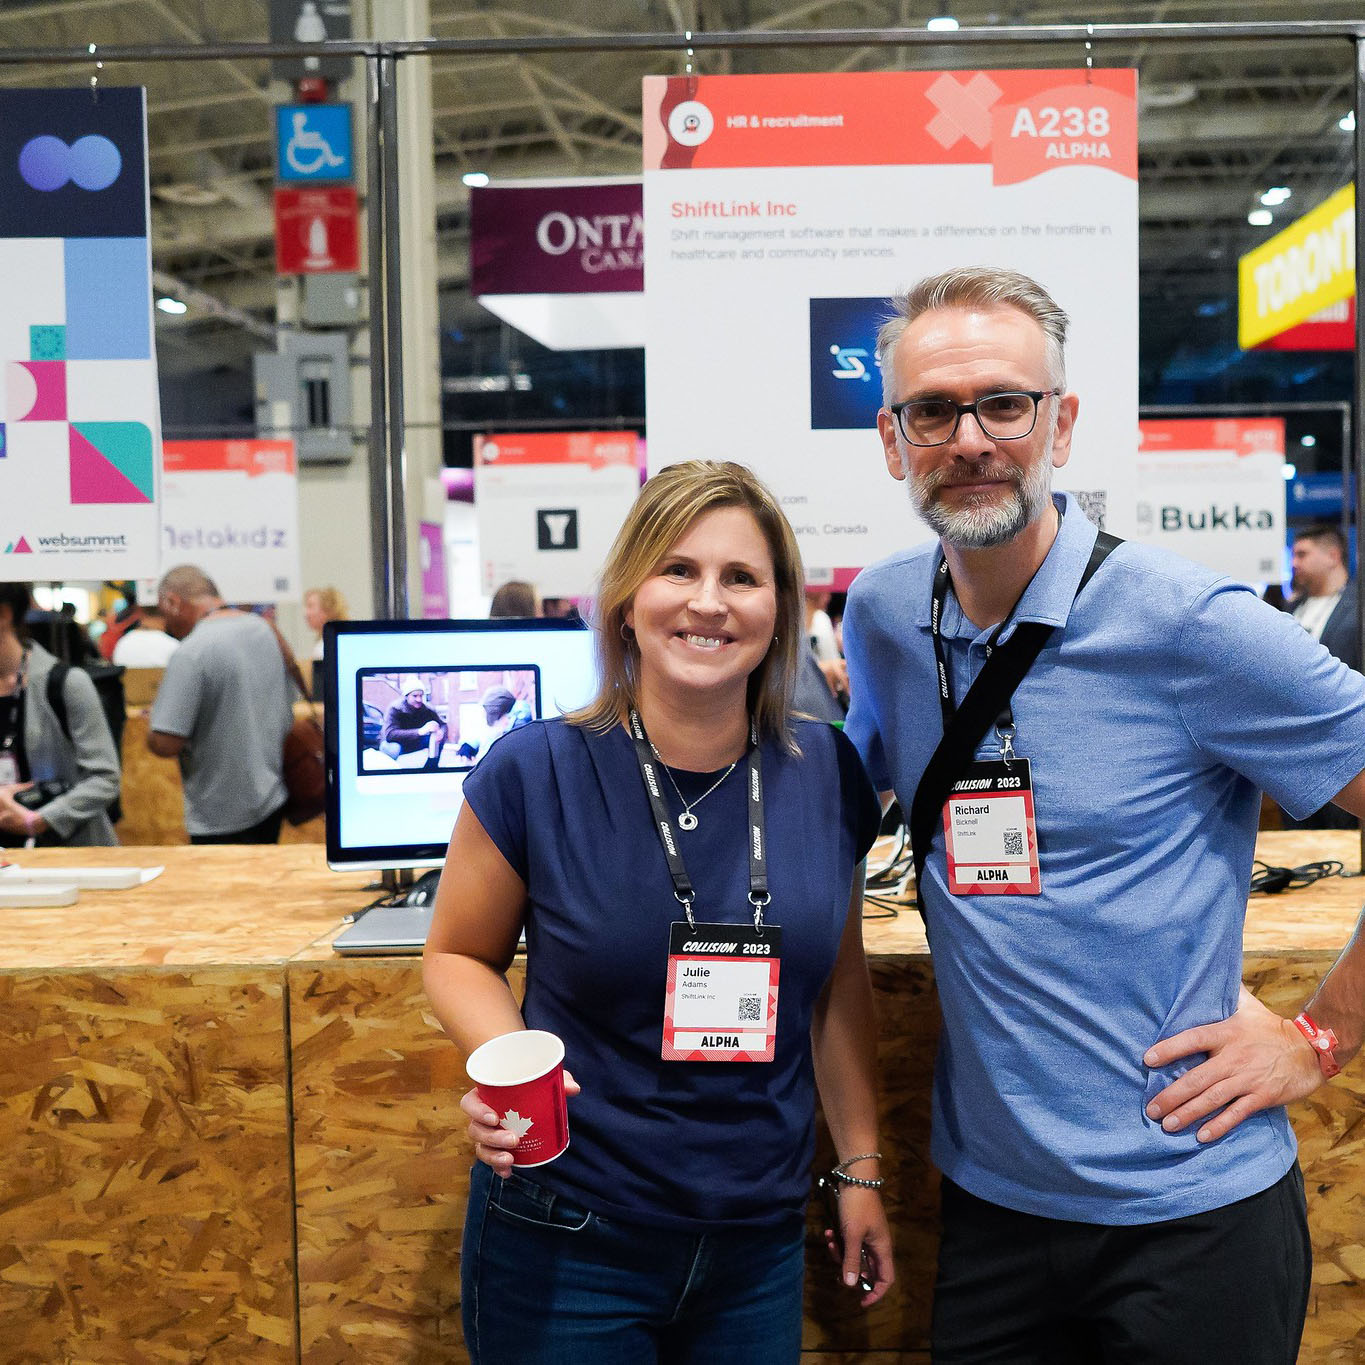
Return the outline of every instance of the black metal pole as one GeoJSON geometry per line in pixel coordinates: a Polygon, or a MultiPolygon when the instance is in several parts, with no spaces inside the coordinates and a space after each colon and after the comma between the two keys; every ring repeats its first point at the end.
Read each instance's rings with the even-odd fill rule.
{"type": "Polygon", "coordinates": [[[391,558],[389,613],[392,619],[407,619],[409,615],[408,563],[405,500],[406,465],[400,256],[399,145],[397,110],[397,61],[392,55],[379,57],[382,126],[384,256],[383,261],[386,330],[388,489],[389,539],[391,558]]]}
{"type": "Polygon", "coordinates": [[[381,148],[382,110],[385,96],[379,72],[380,57],[366,56],[367,176],[366,214],[368,265],[370,420],[368,439],[368,473],[373,611],[376,619],[390,615],[392,563],[387,469],[388,453],[388,420],[385,309],[384,164],[381,148]]]}

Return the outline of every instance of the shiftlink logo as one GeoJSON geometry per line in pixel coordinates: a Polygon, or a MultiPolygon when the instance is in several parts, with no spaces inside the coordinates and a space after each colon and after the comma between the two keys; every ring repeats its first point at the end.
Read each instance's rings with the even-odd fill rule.
{"type": "Polygon", "coordinates": [[[882,322],[892,313],[889,301],[883,297],[865,298],[810,298],[810,381],[812,429],[873,429],[881,402],[881,377],[875,354],[876,334],[882,322]]]}
{"type": "Polygon", "coordinates": [[[4,553],[9,554],[19,554],[32,553],[32,549],[25,537],[21,535],[17,541],[12,541],[6,545],[4,553]]]}

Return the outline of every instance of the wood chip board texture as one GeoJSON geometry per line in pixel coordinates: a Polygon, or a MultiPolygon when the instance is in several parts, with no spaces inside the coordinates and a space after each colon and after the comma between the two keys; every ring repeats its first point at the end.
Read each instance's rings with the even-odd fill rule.
{"type": "Polygon", "coordinates": [[[295,1318],[283,968],[0,974],[0,1166],[0,1360],[48,1365],[52,1362],[286,1362],[295,1360],[295,1318]]]}

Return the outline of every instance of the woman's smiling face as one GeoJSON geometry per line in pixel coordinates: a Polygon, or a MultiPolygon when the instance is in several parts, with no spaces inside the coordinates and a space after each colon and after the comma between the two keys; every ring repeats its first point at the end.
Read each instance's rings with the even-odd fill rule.
{"type": "Polygon", "coordinates": [[[682,534],[635,594],[624,620],[634,631],[640,658],[641,692],[681,694],[698,690],[713,699],[716,691],[732,690],[738,703],[744,706],[748,677],[762,661],[772,641],[777,613],[773,557],[755,516],[743,507],[721,507],[702,514],[682,534]]]}

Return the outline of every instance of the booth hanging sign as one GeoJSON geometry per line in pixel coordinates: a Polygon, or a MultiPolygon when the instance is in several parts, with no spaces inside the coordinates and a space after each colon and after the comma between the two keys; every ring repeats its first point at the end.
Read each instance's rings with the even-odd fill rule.
{"type": "Polygon", "coordinates": [[[1081,395],[1081,414],[1070,460],[1055,479],[1113,532],[1129,532],[1137,418],[1137,76],[1129,69],[646,77],[642,103],[646,255],[646,407],[650,420],[650,470],[709,451],[724,451],[752,466],[778,495],[797,532],[809,578],[843,588],[859,567],[932,535],[889,482],[875,421],[883,397],[874,344],[894,291],[947,268],[988,263],[1023,271],[1043,283],[1073,319],[1067,383],[1081,395]]]}
{"type": "Polygon", "coordinates": [[[644,223],[640,180],[605,180],[577,178],[513,187],[494,186],[473,188],[470,197],[471,291],[480,303],[505,321],[553,349],[621,348],[643,346],[644,223]]]}
{"type": "Polygon", "coordinates": [[[96,100],[89,88],[0,91],[0,287],[6,320],[0,336],[0,577],[6,580],[133,579],[154,575],[158,562],[158,505],[161,433],[153,331],[144,89],[102,87],[96,100]]]}
{"type": "MultiPolygon", "coordinates": [[[[1355,202],[1354,185],[1347,185],[1307,214],[1239,260],[1239,346],[1248,350],[1303,324],[1318,321],[1322,312],[1355,297],[1355,202]]],[[[1327,349],[1349,349],[1354,343],[1353,330],[1345,345],[1333,345],[1327,349]]]]}

